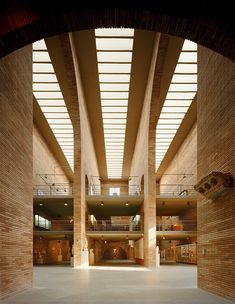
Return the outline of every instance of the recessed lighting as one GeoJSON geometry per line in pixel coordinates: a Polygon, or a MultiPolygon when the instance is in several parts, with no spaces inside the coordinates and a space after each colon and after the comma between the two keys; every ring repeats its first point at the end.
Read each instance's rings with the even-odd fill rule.
{"type": "Polygon", "coordinates": [[[43,206],[43,203],[40,203],[39,206],[43,206]]]}
{"type": "Polygon", "coordinates": [[[64,207],[65,205],[67,208],[68,204],[69,203],[64,203],[64,207]]]}
{"type": "Polygon", "coordinates": [[[164,235],[162,239],[165,240],[165,239],[164,235]]]}
{"type": "Polygon", "coordinates": [[[124,204],[127,206],[130,204],[127,202],[124,204]]]}
{"type": "Polygon", "coordinates": [[[104,203],[102,201],[101,206],[104,206],[104,203]]]}
{"type": "Polygon", "coordinates": [[[108,241],[105,241],[105,245],[107,242],[108,241]]]}

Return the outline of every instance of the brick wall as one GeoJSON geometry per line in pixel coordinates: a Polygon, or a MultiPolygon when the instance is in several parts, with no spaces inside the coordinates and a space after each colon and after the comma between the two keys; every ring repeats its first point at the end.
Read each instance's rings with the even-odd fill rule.
{"type": "Polygon", "coordinates": [[[6,57],[0,61],[0,159],[0,221],[1,225],[0,242],[0,267],[1,271],[0,294],[0,298],[5,297],[28,288],[32,286],[32,241],[33,221],[32,217],[33,213],[33,202],[32,181],[33,177],[32,140],[32,129],[33,125],[32,106],[32,55],[31,46],[22,49],[6,57]]]}
{"type": "MultiPolygon", "coordinates": [[[[221,56],[209,50],[199,46],[198,49],[198,181],[213,171],[230,172],[235,176],[235,104],[234,100],[235,96],[235,64],[221,56]]],[[[231,299],[235,299],[235,234],[235,188],[233,187],[232,191],[214,201],[208,200],[199,194],[198,199],[198,286],[209,291],[231,299]]]]}
{"type": "Polygon", "coordinates": [[[45,140],[35,125],[34,124],[33,131],[33,180],[34,184],[38,185],[42,185],[48,183],[64,183],[68,185],[69,181],[63,169],[50,150],[45,140]],[[45,174],[47,174],[47,178],[45,180],[45,174]],[[41,174],[42,178],[38,175],[41,174]]]}

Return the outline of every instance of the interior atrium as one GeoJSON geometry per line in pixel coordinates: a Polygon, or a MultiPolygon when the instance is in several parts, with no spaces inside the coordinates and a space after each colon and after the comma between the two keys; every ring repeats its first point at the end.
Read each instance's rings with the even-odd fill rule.
{"type": "Polygon", "coordinates": [[[1,53],[0,66],[0,154],[2,175],[0,180],[1,220],[0,262],[1,270],[0,298],[3,303],[103,303],[118,303],[175,303],[174,296],[177,303],[232,303],[235,299],[234,240],[234,183],[235,157],[234,133],[235,127],[235,66],[232,58],[195,39],[188,39],[189,35],[176,35],[167,31],[162,32],[146,27],[126,25],[105,25],[106,20],[93,27],[76,28],[72,31],[54,30],[55,34],[29,36],[28,42],[1,53]]]}

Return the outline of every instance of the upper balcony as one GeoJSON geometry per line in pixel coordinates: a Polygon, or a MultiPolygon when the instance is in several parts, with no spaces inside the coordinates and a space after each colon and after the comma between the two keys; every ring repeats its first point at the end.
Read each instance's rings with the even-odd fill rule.
{"type": "Polygon", "coordinates": [[[51,220],[48,220],[36,214],[35,213],[34,222],[34,236],[44,236],[44,237],[52,235],[64,235],[68,236],[73,235],[73,221],[72,219],[68,220],[64,220],[60,219],[60,220],[55,219],[51,220]]]}
{"type": "Polygon", "coordinates": [[[195,190],[194,189],[194,185],[186,184],[158,184],[157,187],[157,197],[196,197],[197,194],[195,190]]]}
{"type": "Polygon", "coordinates": [[[34,185],[33,188],[33,193],[34,197],[41,197],[39,198],[46,197],[68,197],[72,197],[73,193],[73,189],[72,185],[63,183],[51,183],[53,184],[48,184],[34,185]]]}
{"type": "Polygon", "coordinates": [[[156,189],[156,193],[157,197],[186,197],[188,198],[193,197],[195,198],[197,193],[194,189],[194,185],[196,182],[196,176],[193,174],[163,174],[161,175],[157,175],[156,178],[157,182],[156,189]]]}

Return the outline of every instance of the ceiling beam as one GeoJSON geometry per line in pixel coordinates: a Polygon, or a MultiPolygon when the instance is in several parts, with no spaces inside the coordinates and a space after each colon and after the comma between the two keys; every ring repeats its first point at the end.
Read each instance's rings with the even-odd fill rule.
{"type": "Polygon", "coordinates": [[[151,31],[135,30],[134,38],[132,63],[130,84],[128,105],[127,120],[125,140],[123,163],[123,176],[130,176],[130,171],[131,163],[135,147],[140,120],[148,77],[149,70],[151,62],[152,55],[155,38],[155,32],[151,31]]]}
{"type": "Polygon", "coordinates": [[[69,163],[68,163],[66,158],[51,129],[48,123],[35,98],[33,98],[33,119],[34,123],[38,129],[45,140],[49,149],[53,152],[52,153],[63,169],[70,182],[74,181],[73,180],[73,172],[70,167],[69,163]]]}

